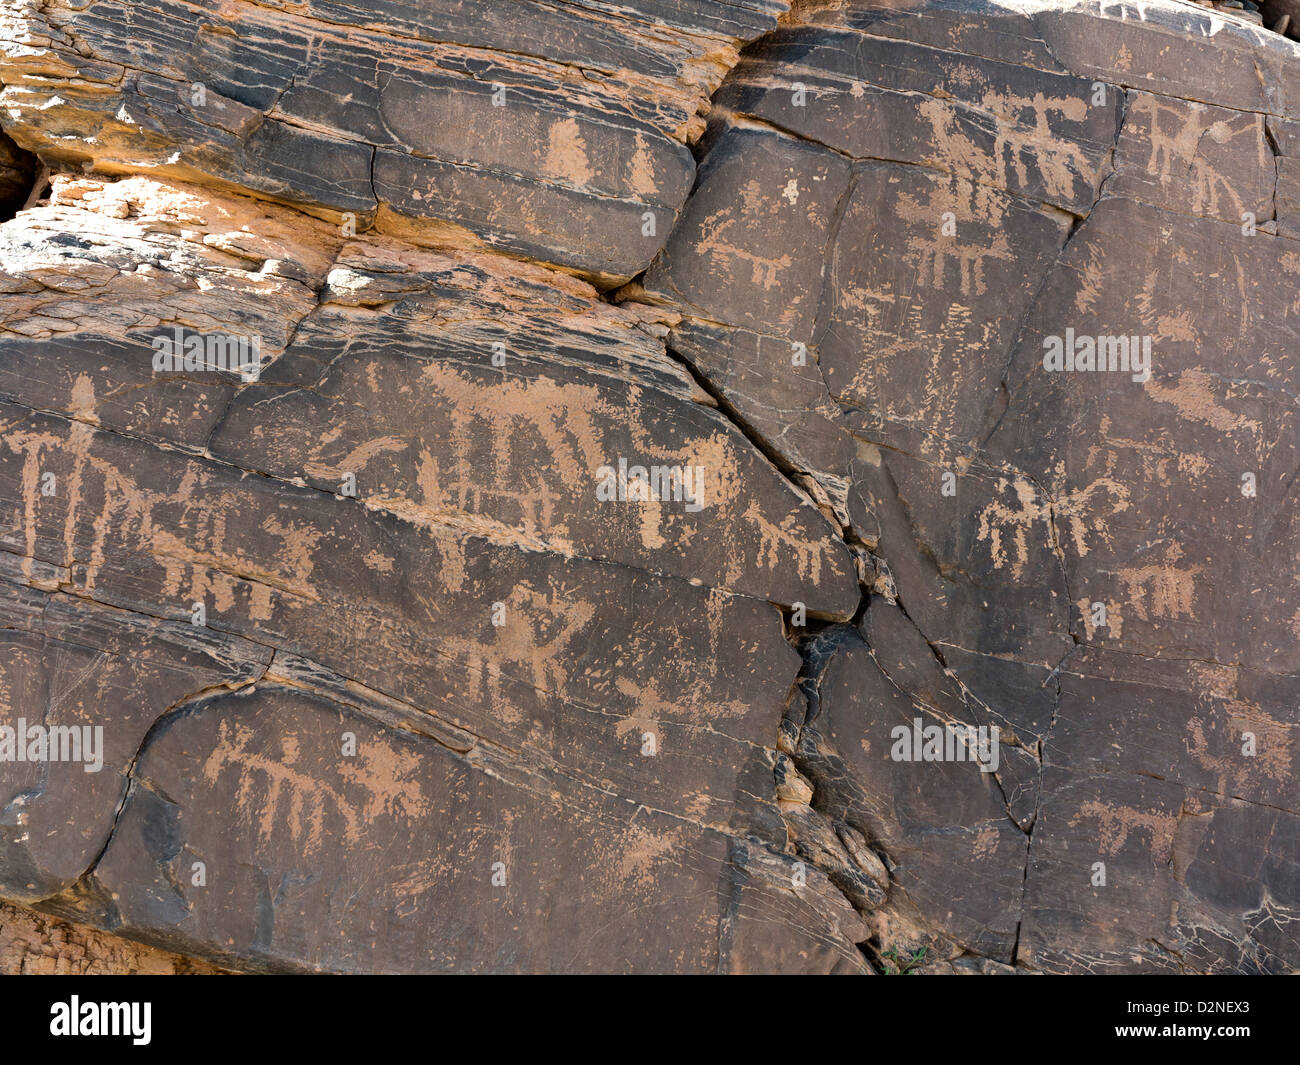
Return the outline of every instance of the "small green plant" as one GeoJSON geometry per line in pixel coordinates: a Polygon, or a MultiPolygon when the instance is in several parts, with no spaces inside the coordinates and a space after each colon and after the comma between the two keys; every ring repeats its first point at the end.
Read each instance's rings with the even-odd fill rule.
{"type": "Polygon", "coordinates": [[[882,953],[881,957],[893,963],[893,967],[885,966],[885,975],[910,975],[922,963],[928,948],[921,947],[910,953],[905,952],[901,954],[896,947],[882,953]]]}

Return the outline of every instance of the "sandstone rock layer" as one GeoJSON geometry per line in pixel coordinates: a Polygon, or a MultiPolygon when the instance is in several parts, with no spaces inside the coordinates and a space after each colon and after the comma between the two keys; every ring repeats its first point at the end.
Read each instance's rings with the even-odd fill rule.
{"type": "Polygon", "coordinates": [[[1292,972],[1300,963],[1297,536],[1300,49],[1247,19],[1172,0],[786,4],[761,0],[510,5],[243,1],[223,4],[12,2],[0,16],[0,194],[18,212],[0,226],[0,727],[102,733],[99,761],[0,758],[0,897],[113,933],[120,968],[148,949],[245,972],[1292,972]],[[158,351],[257,338],[258,373],[158,362],[158,351]],[[984,730],[996,758],[908,757],[911,736],[950,725],[984,730]],[[645,499],[635,468],[677,471],[645,499]]]}

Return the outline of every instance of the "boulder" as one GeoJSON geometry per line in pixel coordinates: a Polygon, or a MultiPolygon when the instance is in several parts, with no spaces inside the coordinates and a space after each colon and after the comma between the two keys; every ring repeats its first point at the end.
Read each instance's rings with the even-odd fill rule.
{"type": "Polygon", "coordinates": [[[238,0],[196,19],[188,3],[13,4],[0,18],[0,99],[15,216],[0,224],[0,749],[0,897],[204,964],[255,972],[1287,972],[1296,970],[1299,651],[1295,293],[1300,286],[1300,51],[1252,18],[1178,0],[977,0],[515,4],[238,0]]]}

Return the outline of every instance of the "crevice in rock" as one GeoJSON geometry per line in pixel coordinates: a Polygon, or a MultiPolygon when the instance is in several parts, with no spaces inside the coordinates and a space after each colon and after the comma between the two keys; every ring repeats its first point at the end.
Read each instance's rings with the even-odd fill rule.
{"type": "Polygon", "coordinates": [[[26,151],[4,132],[0,130],[0,222],[7,221],[49,194],[49,171],[34,154],[26,151]]]}
{"type": "Polygon", "coordinates": [[[1272,221],[1275,228],[1279,228],[1278,193],[1282,177],[1282,164],[1283,154],[1273,124],[1273,116],[1264,115],[1263,129],[1265,141],[1273,157],[1273,184],[1271,198],[1271,218],[1264,221],[1272,221]]]}
{"type": "MultiPolygon", "coordinates": [[[[800,734],[807,720],[792,721],[788,716],[782,719],[777,744],[779,753],[776,775],[778,805],[797,855],[820,869],[855,910],[865,918],[887,902],[890,885],[888,860],[862,828],[839,820],[819,807],[816,789],[817,770],[800,755],[800,734]]],[[[817,717],[823,676],[835,653],[834,635],[849,628],[843,623],[817,623],[796,627],[787,613],[787,639],[801,657],[802,665],[793,685],[792,698],[803,698],[808,721],[817,717]]],[[[877,960],[860,942],[858,946],[873,967],[878,969],[877,960]]]]}
{"type": "MultiPolygon", "coordinates": [[[[865,538],[847,522],[847,511],[839,513],[835,502],[836,494],[820,478],[817,471],[798,467],[762,434],[727,397],[724,391],[717,386],[684,354],[666,343],[665,350],[668,356],[685,368],[701,391],[710,397],[717,409],[755,448],[785,480],[798,497],[821,514],[855,558],[858,552],[867,550],[865,538]],[[820,502],[810,491],[810,487],[822,497],[820,502]]],[[[862,611],[861,601],[855,615],[862,611]]],[[[794,604],[777,604],[788,608],[794,604]]]]}
{"type": "MultiPolygon", "coordinates": [[[[1298,11],[1294,0],[1264,0],[1259,5],[1250,4],[1260,14],[1261,24],[1273,32],[1294,40],[1300,40],[1300,22],[1297,18],[1298,11]]],[[[1216,5],[1216,10],[1220,9],[1220,5],[1216,5]]]]}
{"type": "Polygon", "coordinates": [[[720,389],[681,352],[666,343],[665,350],[671,358],[685,368],[699,388],[710,396],[719,412],[746,438],[789,483],[791,488],[811,506],[816,507],[816,503],[795,478],[800,475],[815,478],[814,473],[796,467],[752,425],[720,389]]]}
{"type": "MultiPolygon", "coordinates": [[[[808,777],[816,775],[798,754],[800,723],[783,716],[775,742],[774,796],[787,828],[788,843],[800,857],[820,870],[854,910],[865,917],[887,901],[889,883],[888,864],[864,833],[852,826],[835,821],[816,808],[815,787],[808,777]]],[[[796,620],[796,610],[788,605],[781,608],[785,638],[800,657],[802,666],[792,685],[790,698],[804,698],[811,712],[818,698],[822,676],[832,656],[818,638],[846,627],[846,622],[810,616],[796,620]]],[[[685,355],[666,345],[665,350],[685,367],[703,391],[713,398],[720,413],[734,425],[810,505],[815,505],[795,478],[803,475],[815,480],[813,473],[796,468],[754,428],[724,395],[685,355]]],[[[874,972],[883,972],[881,959],[868,940],[855,945],[874,972]]],[[[849,624],[855,626],[866,609],[872,590],[860,582],[858,605],[849,624]]],[[[865,551],[861,538],[835,520],[839,538],[853,551],[854,541],[865,551]]]]}

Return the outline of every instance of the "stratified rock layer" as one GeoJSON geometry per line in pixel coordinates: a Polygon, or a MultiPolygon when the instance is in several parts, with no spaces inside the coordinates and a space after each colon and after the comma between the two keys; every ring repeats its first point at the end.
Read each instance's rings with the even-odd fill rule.
{"type": "Polygon", "coordinates": [[[243,2],[204,15],[187,5],[58,2],[6,11],[0,101],[16,167],[53,169],[50,195],[0,227],[0,725],[103,728],[100,773],[75,762],[0,761],[0,895],[161,947],[242,970],[703,972],[1289,971],[1300,965],[1295,743],[1300,667],[1295,513],[1300,53],[1280,35],[1189,4],[943,2],[826,10],[761,3],[461,5],[243,2]],[[997,763],[902,758],[898,735],[947,722],[998,730],[997,763]],[[159,339],[258,338],[258,378],[157,362],[159,339]],[[1079,337],[1149,340],[1149,366],[1053,373],[1043,352],[1079,337]],[[636,466],[678,470],[675,499],[624,493],[636,466]]]}
{"type": "Polygon", "coordinates": [[[839,493],[844,524],[876,557],[873,593],[856,629],[820,638],[816,699],[802,720],[798,752],[816,787],[814,805],[873,840],[890,859],[894,890],[876,919],[918,949],[928,937],[903,931],[917,923],[975,954],[1036,969],[1289,969],[1297,957],[1284,929],[1295,911],[1297,630],[1294,475],[1297,467],[1295,293],[1300,285],[1284,195],[1290,118],[1299,107],[1293,46],[1276,37],[1168,7],[1101,20],[1082,7],[1009,14],[969,4],[916,12],[869,11],[772,34],[749,50],[718,93],[696,194],[644,283],[648,296],[677,304],[686,315],[669,339],[788,465],[839,493]],[[894,728],[917,719],[1002,728],[1001,768],[892,761],[894,728]],[[1074,336],[1151,338],[1150,373],[1047,373],[1043,353],[1069,330],[1074,336]],[[788,368],[800,343],[816,369],[788,368]]]}
{"type": "Polygon", "coordinates": [[[0,901],[0,975],[104,975],[108,974],[173,975],[213,975],[222,971],[200,960],[172,954],[54,917],[26,910],[0,901]]]}

